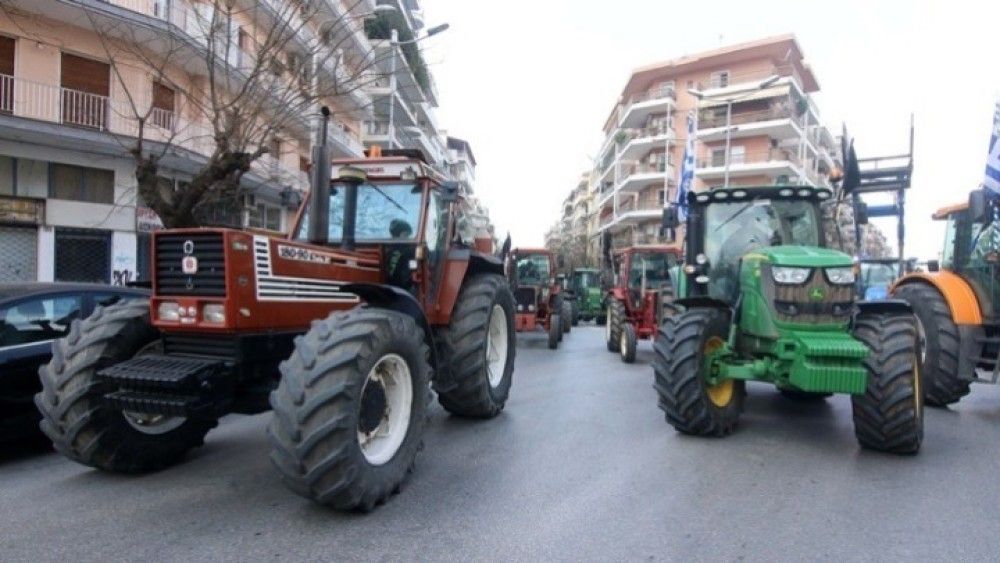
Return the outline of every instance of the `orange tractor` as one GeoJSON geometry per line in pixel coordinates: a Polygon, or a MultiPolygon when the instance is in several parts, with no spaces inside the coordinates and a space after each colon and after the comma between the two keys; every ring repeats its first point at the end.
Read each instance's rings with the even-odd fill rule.
{"type": "Polygon", "coordinates": [[[555,277],[556,264],[552,252],[543,248],[515,248],[509,254],[508,281],[514,294],[517,308],[515,325],[517,332],[533,332],[541,328],[548,335],[548,348],[556,349],[562,340],[564,332],[569,332],[571,327],[571,304],[563,299],[561,288],[555,277]]]}
{"type": "Polygon", "coordinates": [[[614,283],[607,292],[605,308],[607,312],[606,341],[608,351],[619,352],[622,362],[633,363],[636,354],[637,340],[654,339],[661,322],[677,311],[672,302],[677,290],[675,285],[679,264],[682,260],[682,251],[679,247],[660,245],[646,245],[625,248],[614,254],[609,261],[610,250],[606,248],[606,263],[611,264],[614,283]]]}
{"type": "Polygon", "coordinates": [[[433,387],[442,406],[453,415],[492,418],[504,408],[511,385],[515,353],[514,300],[505,280],[502,260],[493,255],[490,233],[469,232],[471,206],[455,184],[446,183],[415,151],[356,160],[331,161],[324,141],[313,152],[312,191],[288,236],[272,236],[224,228],[169,230],[153,233],[153,297],[100,308],[53,345],[53,360],[39,371],[44,389],[35,400],[45,420],[40,424],[59,452],[82,464],[109,471],[131,473],[154,471],[179,462],[225,414],[274,411],[268,430],[272,460],[285,483],[296,493],[338,509],[369,510],[400,489],[420,449],[433,387]]]}
{"type": "Polygon", "coordinates": [[[942,406],[955,403],[968,393],[972,382],[997,383],[1000,378],[1000,224],[995,196],[981,189],[971,192],[968,202],[939,210],[933,215],[933,219],[947,221],[946,237],[941,262],[931,261],[928,266],[929,272],[911,273],[898,280],[890,290],[891,296],[908,302],[916,315],[923,356],[923,373],[925,400],[928,405],[942,406]]]}

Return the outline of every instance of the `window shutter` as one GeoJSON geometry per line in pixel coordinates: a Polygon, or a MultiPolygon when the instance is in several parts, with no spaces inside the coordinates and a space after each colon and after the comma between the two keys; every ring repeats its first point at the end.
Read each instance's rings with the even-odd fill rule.
{"type": "Polygon", "coordinates": [[[153,107],[159,109],[172,112],[175,111],[175,94],[174,90],[158,82],[153,82],[153,107]]]}
{"type": "Polygon", "coordinates": [[[3,74],[13,76],[14,72],[15,46],[16,42],[13,38],[0,36],[0,74],[3,74]]]}
{"type": "Polygon", "coordinates": [[[67,53],[63,53],[61,63],[61,85],[65,88],[102,96],[110,96],[110,68],[108,64],[72,55],[67,53]]]}

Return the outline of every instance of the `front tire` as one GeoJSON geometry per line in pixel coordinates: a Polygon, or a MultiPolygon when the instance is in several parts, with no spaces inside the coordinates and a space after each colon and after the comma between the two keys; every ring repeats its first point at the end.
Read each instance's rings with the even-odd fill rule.
{"type": "Polygon", "coordinates": [[[654,387],[658,394],[658,403],[667,420],[677,431],[687,434],[703,436],[725,436],[734,430],[743,407],[746,384],[741,380],[726,380],[712,386],[706,383],[706,354],[724,344],[729,332],[729,322],[726,313],[713,309],[690,309],[665,321],[654,341],[654,387]]]}
{"type": "Polygon", "coordinates": [[[853,335],[867,345],[870,351],[864,362],[868,375],[868,383],[865,395],[852,395],[853,414],[856,437],[863,447],[897,454],[913,454],[919,451],[923,435],[923,400],[915,323],[912,315],[861,315],[856,319],[853,335]]]}
{"type": "Polygon", "coordinates": [[[548,348],[555,350],[562,338],[562,329],[561,316],[557,314],[553,314],[549,316],[548,333],[548,348]]]}
{"type": "Polygon", "coordinates": [[[437,333],[439,372],[433,381],[439,403],[451,414],[468,417],[491,418],[502,412],[510,392],[515,355],[514,299],[505,279],[497,274],[480,274],[472,277],[465,282],[454,306],[449,326],[437,333]]]}
{"type": "Polygon", "coordinates": [[[158,340],[160,336],[149,320],[149,300],[137,299],[97,308],[89,318],[73,322],[69,335],[53,343],[51,362],[39,369],[42,391],[35,396],[35,403],[43,417],[40,427],[60,453],[81,464],[112,472],[139,473],[158,470],[177,463],[189,450],[201,445],[207,432],[217,424],[213,418],[190,418],[178,420],[166,427],[142,431],[127,419],[122,411],[107,406],[103,396],[110,390],[96,379],[96,372],[100,369],[129,359],[158,340]]]}
{"type": "Polygon", "coordinates": [[[620,340],[620,357],[623,362],[629,364],[634,362],[636,354],[637,342],[637,336],[634,327],[629,323],[623,324],[620,340]]]}
{"type": "Polygon", "coordinates": [[[894,296],[903,299],[909,303],[919,323],[918,334],[923,341],[922,357],[922,370],[925,402],[932,406],[944,406],[955,403],[970,392],[970,381],[962,379],[958,365],[958,355],[961,340],[957,326],[952,319],[950,308],[942,295],[934,288],[921,283],[912,283],[899,287],[894,296]]]}
{"type": "Polygon", "coordinates": [[[572,305],[568,302],[564,301],[561,310],[560,314],[562,321],[562,328],[564,333],[570,333],[572,326],[576,324],[573,321],[574,316],[572,310],[572,305]]]}
{"type": "Polygon", "coordinates": [[[421,444],[427,413],[431,368],[428,361],[429,353],[422,331],[411,317],[397,312],[362,306],[347,312],[339,312],[315,323],[305,335],[297,338],[292,356],[281,365],[282,380],[270,399],[274,414],[268,428],[272,460],[286,485],[297,494],[339,510],[370,510],[397,491],[410,472],[421,444]]]}
{"type": "Polygon", "coordinates": [[[617,352],[619,348],[622,328],[626,316],[624,305],[615,298],[609,304],[607,308],[607,324],[606,331],[607,349],[611,352],[617,352]]]}

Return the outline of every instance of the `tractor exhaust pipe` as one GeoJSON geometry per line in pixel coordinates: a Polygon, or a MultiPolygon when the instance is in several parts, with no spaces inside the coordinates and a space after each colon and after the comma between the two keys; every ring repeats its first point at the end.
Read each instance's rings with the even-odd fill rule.
{"type": "Polygon", "coordinates": [[[329,206],[331,190],[331,157],[327,142],[330,111],[328,107],[321,107],[322,120],[320,130],[320,137],[312,152],[311,202],[308,218],[309,222],[308,237],[310,242],[314,244],[329,244],[329,206]]]}

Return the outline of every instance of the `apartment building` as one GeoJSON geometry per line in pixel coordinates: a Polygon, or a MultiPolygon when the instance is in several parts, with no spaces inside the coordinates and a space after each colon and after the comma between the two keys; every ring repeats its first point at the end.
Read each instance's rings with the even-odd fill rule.
{"type": "Polygon", "coordinates": [[[447,136],[446,146],[447,150],[445,161],[447,168],[447,175],[454,181],[459,183],[465,193],[474,194],[476,160],[471,147],[468,141],[455,137],[447,136]]]}
{"type": "Polygon", "coordinates": [[[596,265],[598,248],[595,237],[593,201],[594,195],[591,188],[592,172],[588,171],[581,174],[576,186],[572,189],[563,202],[561,217],[545,234],[545,246],[551,250],[562,255],[568,269],[596,265]]]}
{"type": "Polygon", "coordinates": [[[725,183],[744,185],[787,183],[827,184],[836,153],[834,139],[822,123],[813,96],[820,87],[793,35],[784,35],[726,47],[639,68],[632,73],[604,125],[605,139],[600,150],[593,186],[599,232],[611,231],[615,247],[661,241],[659,226],[663,204],[674,199],[688,130],[688,119],[696,119],[696,155],[695,190],[725,183]],[[727,112],[729,112],[729,153],[726,157],[727,112]]]}

